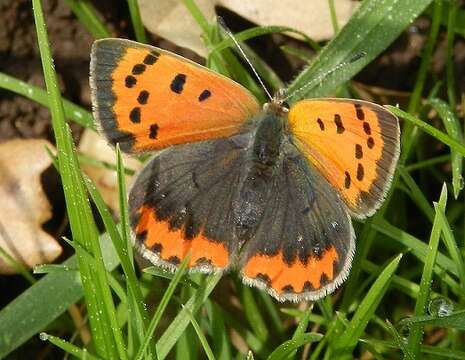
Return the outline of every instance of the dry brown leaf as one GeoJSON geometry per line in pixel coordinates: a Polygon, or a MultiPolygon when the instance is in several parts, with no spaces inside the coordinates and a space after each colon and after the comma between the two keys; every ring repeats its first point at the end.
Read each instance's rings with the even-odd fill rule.
{"type": "MultiPolygon", "coordinates": [[[[40,177],[44,170],[51,166],[51,160],[45,149],[46,146],[53,149],[52,145],[46,140],[11,140],[0,145],[0,197],[1,201],[0,222],[0,247],[15,259],[30,268],[38,264],[49,263],[56,259],[63,250],[56,240],[42,229],[41,225],[52,217],[51,206],[42,188],[40,177]]],[[[12,274],[16,271],[0,257],[0,274],[12,274]]]]}
{"type": "MultiPolygon", "coordinates": [[[[310,1],[294,0],[256,0],[252,1],[236,0],[196,0],[197,5],[208,20],[213,19],[216,15],[215,6],[221,6],[230,10],[258,25],[265,26],[275,25],[291,27],[306,34],[316,41],[329,40],[334,34],[327,0],[314,0],[310,1]]],[[[149,31],[166,39],[179,46],[189,48],[202,56],[206,55],[207,51],[201,40],[201,30],[182,2],[178,0],[138,0],[143,23],[149,31]]],[[[334,0],[339,27],[344,25],[360,3],[351,0],[334,0]]]]}
{"type": "MultiPolygon", "coordinates": [[[[114,170],[90,165],[86,164],[82,164],[81,169],[92,179],[107,205],[117,214],[119,214],[119,200],[117,179],[117,175],[114,170]]],[[[78,149],[83,154],[91,158],[111,164],[115,164],[116,157],[114,148],[107,144],[106,140],[93,131],[86,129],[82,134],[78,149]]],[[[123,154],[122,156],[125,168],[136,171],[141,168],[142,164],[136,159],[123,154]]],[[[131,184],[133,177],[126,174],[126,185],[128,189],[131,184]]]]}

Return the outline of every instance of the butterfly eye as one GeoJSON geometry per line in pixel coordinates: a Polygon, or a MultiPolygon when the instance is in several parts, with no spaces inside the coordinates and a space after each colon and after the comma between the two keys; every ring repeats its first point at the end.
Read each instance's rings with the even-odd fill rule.
{"type": "Polygon", "coordinates": [[[283,102],[281,105],[284,112],[288,112],[290,107],[290,106],[287,102],[283,102]]]}

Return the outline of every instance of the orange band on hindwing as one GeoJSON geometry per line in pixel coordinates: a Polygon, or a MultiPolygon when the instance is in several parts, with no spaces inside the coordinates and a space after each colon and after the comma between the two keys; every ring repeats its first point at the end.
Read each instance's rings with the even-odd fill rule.
{"type": "Polygon", "coordinates": [[[169,222],[157,220],[153,209],[147,206],[143,206],[139,211],[139,217],[137,225],[134,230],[138,239],[137,241],[142,241],[147,251],[155,253],[162,260],[172,265],[178,265],[190,251],[191,255],[189,262],[188,267],[204,266],[218,268],[224,268],[228,266],[229,262],[229,253],[226,247],[221,243],[215,242],[200,234],[190,239],[186,239],[183,229],[170,229],[169,222]]]}
{"type": "Polygon", "coordinates": [[[278,294],[282,294],[287,292],[298,293],[309,291],[315,291],[319,289],[323,286],[322,279],[324,276],[326,282],[334,279],[334,266],[337,262],[339,258],[335,247],[329,247],[319,258],[313,257],[309,257],[305,264],[298,258],[291,264],[287,264],[284,259],[282,252],[272,256],[268,256],[259,254],[252,257],[248,260],[243,270],[244,275],[251,279],[257,279],[264,282],[278,294]]]}

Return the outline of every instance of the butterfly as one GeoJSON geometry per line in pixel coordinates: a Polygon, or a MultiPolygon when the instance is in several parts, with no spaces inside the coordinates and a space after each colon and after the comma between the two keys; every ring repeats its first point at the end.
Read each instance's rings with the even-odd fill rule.
{"type": "Polygon", "coordinates": [[[174,271],[189,253],[188,270],[206,273],[215,273],[235,269],[246,284],[265,290],[279,301],[317,300],[334,291],[348,276],[355,249],[355,237],[350,216],[361,219],[372,215],[381,204],[387,192],[395,169],[400,147],[398,118],[381,106],[361,100],[329,98],[300,100],[288,108],[281,93],[262,106],[249,91],[236,82],[175,54],[158,48],[123,39],[103,39],[95,42],[91,52],[90,80],[93,112],[102,132],[111,144],[118,144],[124,152],[135,154],[157,151],[137,176],[129,194],[129,212],[135,246],[143,256],[155,265],[174,271]]]}

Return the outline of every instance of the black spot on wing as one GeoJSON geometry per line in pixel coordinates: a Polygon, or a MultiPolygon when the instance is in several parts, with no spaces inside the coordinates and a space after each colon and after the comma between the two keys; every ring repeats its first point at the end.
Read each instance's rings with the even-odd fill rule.
{"type": "Polygon", "coordinates": [[[368,135],[371,135],[371,128],[369,123],[368,122],[364,122],[363,125],[364,132],[368,135]]]}
{"type": "Polygon", "coordinates": [[[132,70],[132,74],[135,75],[139,75],[143,73],[146,69],[146,65],[144,64],[137,64],[133,66],[132,70]]]}
{"type": "Polygon", "coordinates": [[[374,147],[375,143],[373,137],[369,137],[367,140],[367,144],[368,148],[372,149],[374,147]]]}
{"type": "Polygon", "coordinates": [[[325,126],[323,122],[319,117],[317,120],[317,122],[321,131],[324,131],[325,130],[325,126]]]}
{"type": "Polygon", "coordinates": [[[345,130],[345,129],[342,122],[341,116],[339,114],[335,114],[334,119],[335,124],[337,128],[337,132],[338,134],[342,134],[345,130]]]}
{"type": "Polygon", "coordinates": [[[138,103],[142,105],[147,104],[148,99],[149,95],[149,92],[145,90],[142,90],[139,94],[137,99],[138,103]]]}
{"type": "Polygon", "coordinates": [[[304,285],[303,286],[303,291],[305,292],[309,291],[313,291],[315,290],[313,286],[310,281],[305,281],[304,285]]]}
{"type": "Polygon", "coordinates": [[[143,243],[146,239],[148,232],[146,231],[142,231],[144,232],[137,233],[136,236],[136,240],[139,242],[143,243]]]}
{"type": "Polygon", "coordinates": [[[346,189],[349,189],[351,185],[351,178],[350,173],[346,171],[345,174],[345,180],[344,185],[346,189]]]}
{"type": "Polygon", "coordinates": [[[355,103],[354,105],[355,107],[356,115],[359,120],[364,120],[365,118],[365,114],[362,108],[362,105],[358,103],[355,103]]]}
{"type": "Polygon", "coordinates": [[[149,138],[152,139],[156,139],[158,134],[158,130],[159,128],[158,124],[151,124],[149,130],[149,138]]]}
{"type": "Polygon", "coordinates": [[[357,180],[362,181],[364,177],[364,168],[362,164],[360,162],[357,167],[357,180]]]}
{"type": "Polygon", "coordinates": [[[184,74],[177,74],[173,79],[170,86],[170,89],[174,92],[178,94],[181,94],[183,90],[186,80],[186,75],[184,74]]]}
{"type": "Polygon", "coordinates": [[[285,293],[293,293],[295,292],[293,286],[289,284],[290,285],[285,285],[281,290],[285,293]]]}
{"type": "Polygon", "coordinates": [[[256,276],[256,279],[261,281],[263,282],[268,286],[272,285],[271,284],[271,278],[266,274],[262,273],[258,273],[256,276]]]}
{"type": "Polygon", "coordinates": [[[136,123],[140,123],[141,119],[141,115],[140,108],[138,107],[134,107],[131,111],[129,115],[129,118],[131,122],[136,123]]]}
{"type": "Polygon", "coordinates": [[[329,279],[326,273],[323,273],[320,278],[320,288],[324,286],[325,286],[331,282],[333,281],[329,279]]]}
{"type": "Polygon", "coordinates": [[[127,88],[131,88],[136,85],[137,81],[137,80],[134,76],[130,75],[127,75],[125,79],[125,85],[127,88]]]}
{"type": "Polygon", "coordinates": [[[163,248],[162,244],[158,243],[156,243],[149,249],[156,253],[161,253],[161,252],[163,248]]]}
{"type": "Polygon", "coordinates": [[[200,102],[205,101],[207,99],[211,96],[211,92],[207,89],[206,89],[199,95],[198,100],[200,102]]]}
{"type": "Polygon", "coordinates": [[[363,153],[362,146],[360,144],[356,144],[355,147],[355,156],[357,159],[361,159],[363,157],[363,153]]]}
{"type": "Polygon", "coordinates": [[[146,56],[143,61],[144,64],[149,65],[153,65],[158,59],[159,54],[155,52],[151,52],[150,54],[146,55],[146,56]]]}
{"type": "Polygon", "coordinates": [[[212,266],[212,260],[205,257],[201,257],[196,260],[196,265],[199,266],[204,266],[209,265],[207,266],[212,266]]]}
{"type": "Polygon", "coordinates": [[[175,256],[171,256],[167,261],[172,264],[176,265],[180,264],[180,260],[179,257],[175,256]]]}

